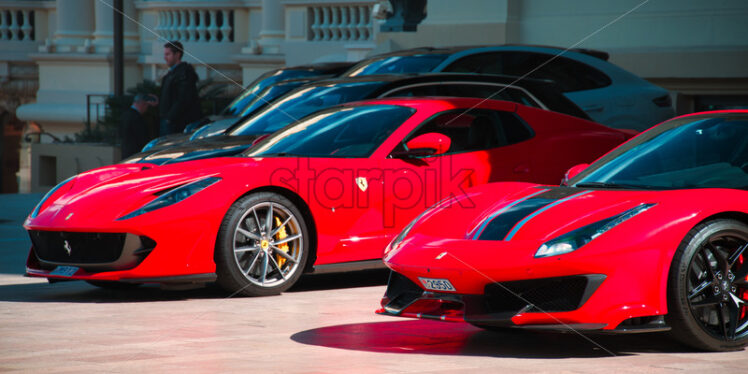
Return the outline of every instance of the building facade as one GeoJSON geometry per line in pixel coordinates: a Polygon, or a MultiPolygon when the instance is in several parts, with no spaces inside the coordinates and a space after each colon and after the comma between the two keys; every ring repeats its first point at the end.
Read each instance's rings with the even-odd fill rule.
{"type": "MultiPolygon", "coordinates": [[[[376,5],[384,0],[225,0],[203,1],[181,0],[124,1],[125,88],[147,79],[157,81],[166,72],[162,46],[166,40],[181,40],[187,52],[184,59],[195,66],[200,78],[227,84],[229,94],[235,94],[260,74],[275,67],[325,61],[354,61],[371,54],[421,46],[482,45],[511,43],[534,44],[600,49],[610,53],[610,61],[672,91],[678,114],[713,108],[748,106],[748,2],[741,0],[628,0],[610,1],[588,0],[427,0],[427,14],[415,32],[381,32],[376,5]]],[[[57,173],[40,184],[38,175],[31,172],[35,164],[29,144],[34,142],[49,143],[81,131],[91,116],[101,110],[92,99],[113,93],[113,0],[0,0],[0,124],[3,130],[1,192],[28,191],[65,178],[65,173],[57,173]],[[37,126],[50,135],[25,137],[23,133],[36,131],[37,126]]],[[[88,156],[72,155],[79,165],[88,156]]]]}

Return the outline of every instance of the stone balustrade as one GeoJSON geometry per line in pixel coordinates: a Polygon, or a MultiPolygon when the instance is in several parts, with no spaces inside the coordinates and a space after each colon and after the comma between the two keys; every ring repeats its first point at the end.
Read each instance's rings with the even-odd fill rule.
{"type": "Polygon", "coordinates": [[[234,10],[228,9],[166,9],[158,11],[158,23],[155,30],[160,36],[168,40],[187,42],[228,43],[234,41],[234,10]]]}
{"type": "Polygon", "coordinates": [[[21,41],[28,42],[36,40],[34,25],[35,10],[31,9],[23,9],[5,8],[0,4],[0,41],[21,41]]]}
{"type": "Polygon", "coordinates": [[[342,4],[340,5],[312,6],[307,9],[310,16],[310,25],[307,39],[310,41],[369,41],[373,39],[372,4],[342,4]]]}

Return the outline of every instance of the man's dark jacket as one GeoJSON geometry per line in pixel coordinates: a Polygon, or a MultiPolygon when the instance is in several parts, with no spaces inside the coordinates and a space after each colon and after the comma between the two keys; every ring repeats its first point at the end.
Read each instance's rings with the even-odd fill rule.
{"type": "Polygon", "coordinates": [[[128,107],[123,113],[121,117],[122,122],[120,126],[122,143],[121,146],[121,155],[122,159],[139,152],[147,143],[149,139],[148,134],[148,127],[142,115],[137,110],[132,107],[128,107]]]}
{"type": "Polygon", "coordinates": [[[172,68],[162,79],[159,107],[160,119],[169,121],[169,127],[171,133],[181,132],[187,124],[198,120],[202,118],[198,94],[196,85],[198,80],[198,77],[193,67],[189,63],[181,62],[172,68]]]}

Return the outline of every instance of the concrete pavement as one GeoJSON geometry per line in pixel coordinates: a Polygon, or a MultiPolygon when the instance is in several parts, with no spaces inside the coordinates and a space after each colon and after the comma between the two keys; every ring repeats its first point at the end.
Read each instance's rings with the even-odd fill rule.
{"type": "Polygon", "coordinates": [[[280,296],[260,298],[228,298],[226,293],[214,287],[184,291],[163,290],[155,286],[116,291],[99,289],[80,281],[49,284],[42,280],[22,277],[25,258],[30,244],[20,225],[41,195],[0,195],[0,372],[61,373],[98,372],[130,373],[135,372],[213,373],[218,372],[295,373],[448,373],[462,372],[646,373],[748,373],[748,352],[709,353],[695,352],[672,341],[662,334],[581,337],[574,334],[556,334],[532,332],[492,333],[465,324],[401,319],[378,316],[373,313],[383,292],[386,272],[367,272],[354,274],[307,276],[292,290],[280,296]]]}

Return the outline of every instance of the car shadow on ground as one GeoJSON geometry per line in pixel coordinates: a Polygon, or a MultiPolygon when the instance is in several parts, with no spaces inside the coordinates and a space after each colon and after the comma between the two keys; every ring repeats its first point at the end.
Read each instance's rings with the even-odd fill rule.
{"type": "MultiPolygon", "coordinates": [[[[0,301],[11,302],[39,302],[115,303],[122,302],[148,302],[196,299],[221,299],[231,297],[241,297],[225,291],[215,284],[211,283],[197,288],[179,289],[180,286],[162,287],[155,284],[147,284],[131,288],[117,289],[107,289],[94,286],[82,281],[64,281],[51,284],[42,279],[38,279],[23,283],[0,285],[0,301]]],[[[378,270],[334,274],[305,275],[287,292],[291,293],[330,290],[346,288],[375,286],[387,284],[388,271],[378,270]]]]}
{"type": "Polygon", "coordinates": [[[496,332],[483,330],[464,323],[456,323],[422,320],[402,320],[398,321],[340,325],[302,331],[291,336],[292,340],[303,344],[343,349],[375,352],[392,353],[529,358],[597,358],[629,355],[648,352],[666,353],[683,352],[693,352],[693,350],[670,339],[667,334],[655,333],[616,335],[564,333],[533,331],[515,329],[505,332],[496,332]]]}
{"type": "Polygon", "coordinates": [[[369,270],[343,273],[321,274],[310,274],[302,276],[296,284],[286,292],[299,292],[319,290],[326,290],[347,288],[377,286],[387,284],[389,273],[389,269],[379,269],[375,270],[369,270]]]}
{"type": "Polygon", "coordinates": [[[187,290],[175,290],[163,289],[156,285],[143,285],[134,288],[120,289],[107,289],[94,286],[81,281],[65,281],[51,284],[44,282],[4,285],[0,286],[0,301],[9,302],[27,302],[34,303],[57,302],[86,303],[151,302],[177,300],[222,298],[226,296],[220,289],[211,286],[187,290]]]}

